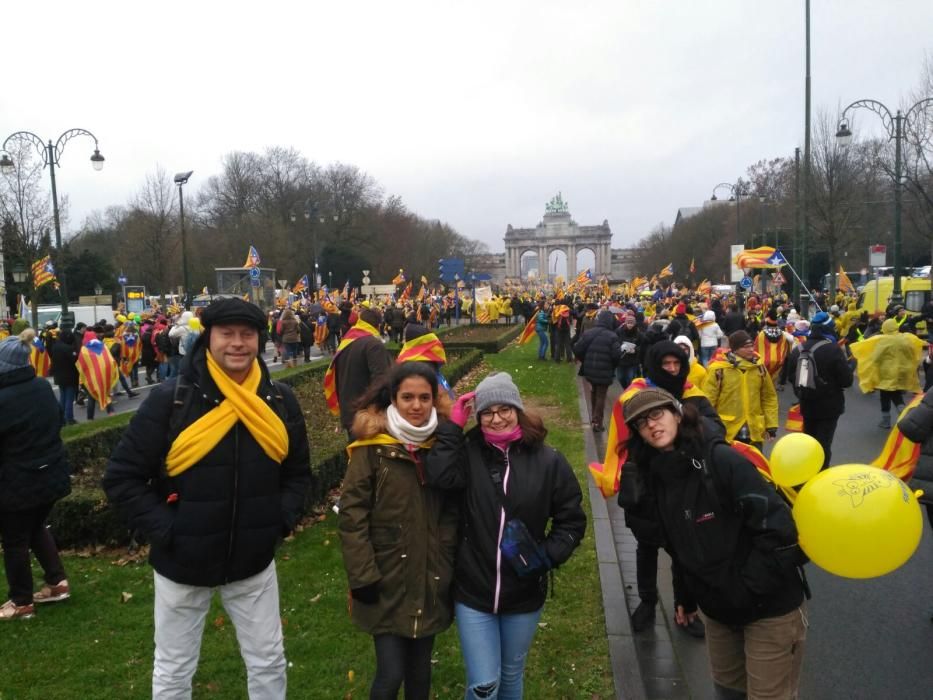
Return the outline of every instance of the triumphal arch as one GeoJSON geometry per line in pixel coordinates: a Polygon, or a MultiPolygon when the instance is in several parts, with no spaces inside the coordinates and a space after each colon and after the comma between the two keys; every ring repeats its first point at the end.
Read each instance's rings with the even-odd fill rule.
{"type": "Polygon", "coordinates": [[[546,277],[548,260],[554,251],[562,251],[567,259],[567,280],[573,280],[581,270],[577,269],[577,253],[589,249],[595,257],[595,266],[591,271],[594,281],[603,275],[611,276],[611,232],[607,219],[601,225],[581,226],[572,218],[567,204],[559,193],[547,203],[543,220],[534,228],[517,229],[508,224],[504,239],[506,278],[526,279],[533,266],[539,278],[546,277]]]}

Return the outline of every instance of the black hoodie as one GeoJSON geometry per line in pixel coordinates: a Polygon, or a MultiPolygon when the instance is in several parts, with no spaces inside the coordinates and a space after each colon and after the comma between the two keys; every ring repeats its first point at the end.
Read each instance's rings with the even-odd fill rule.
{"type": "Polygon", "coordinates": [[[693,405],[703,417],[709,419],[709,423],[705,424],[706,429],[712,429],[715,437],[725,438],[725,428],[718,414],[706,396],[702,394],[683,398],[685,384],[689,373],[689,359],[685,351],[676,343],[669,341],[659,341],[650,347],[644,364],[645,376],[654,384],[667,391],[684,403],[693,405]],[[668,356],[675,356],[680,362],[680,371],[675,375],[670,373],[661,367],[663,358],[668,356]]]}

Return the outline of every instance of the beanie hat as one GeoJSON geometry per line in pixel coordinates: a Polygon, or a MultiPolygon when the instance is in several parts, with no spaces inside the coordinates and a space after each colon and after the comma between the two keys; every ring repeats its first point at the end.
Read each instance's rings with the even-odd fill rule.
{"type": "Polygon", "coordinates": [[[675,305],[675,315],[682,315],[686,314],[686,305],[682,302],[675,305]]]}
{"type": "Polygon", "coordinates": [[[524,411],[524,407],[519,392],[510,375],[506,372],[501,372],[486,376],[477,386],[475,392],[474,403],[477,414],[494,405],[505,404],[524,411]]]}
{"type": "Polygon", "coordinates": [[[672,394],[660,388],[645,388],[636,393],[623,404],[623,415],[626,423],[630,424],[640,416],[656,408],[663,407],[671,407],[680,413],[680,404],[672,394]]]}
{"type": "Polygon", "coordinates": [[[31,341],[35,336],[33,329],[28,329],[20,335],[9,337],[0,342],[0,375],[30,366],[31,341]]]}
{"type": "Polygon", "coordinates": [[[817,326],[826,325],[832,320],[828,313],[821,311],[814,315],[811,321],[811,326],[817,326]]]}
{"type": "Polygon", "coordinates": [[[730,348],[733,352],[737,350],[749,343],[753,341],[751,337],[745,330],[738,330],[729,335],[728,339],[730,348]]]}
{"type": "Polygon", "coordinates": [[[804,319],[800,319],[795,322],[794,327],[796,333],[807,333],[810,328],[810,323],[804,319]]]}
{"type": "Polygon", "coordinates": [[[267,328],[266,316],[257,306],[242,299],[235,297],[215,301],[206,307],[201,315],[201,323],[207,330],[215,325],[243,324],[254,327],[260,331],[267,328]]]}

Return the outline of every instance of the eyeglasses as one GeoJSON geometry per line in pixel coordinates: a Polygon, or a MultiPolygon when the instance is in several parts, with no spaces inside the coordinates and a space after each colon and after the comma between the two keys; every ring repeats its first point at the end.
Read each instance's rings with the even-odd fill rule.
{"type": "Polygon", "coordinates": [[[639,431],[646,427],[649,421],[656,422],[660,420],[664,415],[666,411],[666,407],[656,407],[634,420],[632,424],[635,429],[639,431]]]}
{"type": "Polygon", "coordinates": [[[497,409],[491,409],[485,410],[479,413],[478,416],[481,422],[488,423],[493,421],[494,417],[498,416],[502,420],[509,420],[513,413],[515,407],[509,406],[502,406],[497,409]]]}

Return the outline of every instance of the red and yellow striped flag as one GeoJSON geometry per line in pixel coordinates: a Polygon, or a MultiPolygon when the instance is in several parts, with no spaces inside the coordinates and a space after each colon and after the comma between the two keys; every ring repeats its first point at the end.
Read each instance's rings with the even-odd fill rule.
{"type": "Polygon", "coordinates": [[[323,385],[326,404],[332,415],[339,415],[339,402],[336,390],[336,384],[335,363],[337,358],[344,349],[357,339],[368,336],[373,336],[377,339],[381,337],[377,329],[364,321],[358,320],[356,324],[344,335],[325,374],[323,385]]]}
{"type": "MultiPolygon", "coordinates": [[[[921,444],[912,442],[905,437],[895,425],[891,430],[879,456],[870,464],[889,472],[903,481],[909,481],[913,474],[920,455],[921,444]]],[[[923,397],[923,393],[917,393],[898,417],[898,421],[919,404],[923,397]]]]}
{"type": "Polygon", "coordinates": [[[433,333],[429,333],[415,338],[405,343],[402,347],[396,360],[397,363],[409,361],[418,361],[431,362],[443,364],[446,363],[446,355],[444,347],[437,335],[433,333]]]}
{"type": "Polygon", "coordinates": [[[99,406],[104,409],[111,403],[111,392],[118,380],[119,369],[115,360],[100,340],[92,340],[81,348],[77,361],[77,366],[81,382],[86,388],[91,398],[95,400],[99,406]]]}
{"type": "Polygon", "coordinates": [[[795,403],[788,408],[787,417],[785,423],[785,430],[789,432],[803,432],[803,419],[799,403],[795,403]]]}
{"type": "Polygon", "coordinates": [[[40,338],[36,337],[32,342],[29,361],[34,369],[37,376],[42,377],[48,377],[51,363],[49,353],[40,338]]]}
{"type": "Polygon", "coordinates": [[[535,336],[535,332],[537,319],[537,312],[535,312],[523,330],[518,340],[518,344],[522,345],[530,341],[535,336]]]}

